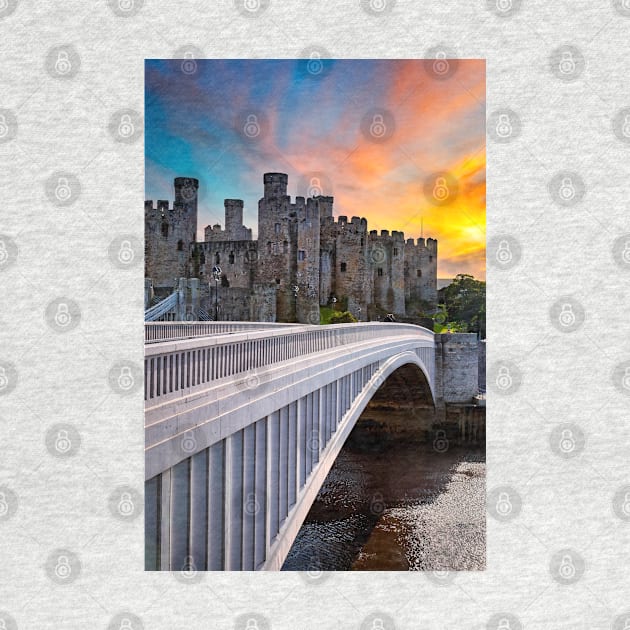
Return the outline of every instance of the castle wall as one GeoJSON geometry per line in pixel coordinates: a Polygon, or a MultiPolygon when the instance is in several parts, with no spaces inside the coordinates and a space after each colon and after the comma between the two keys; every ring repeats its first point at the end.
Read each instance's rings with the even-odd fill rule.
{"type": "Polygon", "coordinates": [[[152,200],[145,201],[145,277],[152,278],[155,287],[166,286],[175,287],[178,277],[185,277],[188,271],[189,245],[196,240],[197,218],[197,200],[198,180],[189,178],[174,178],[175,200],[171,208],[169,202],[160,200],[155,207],[152,200]]]}
{"type": "Polygon", "coordinates": [[[367,319],[367,305],[371,298],[371,293],[369,286],[370,273],[367,254],[368,250],[367,221],[358,217],[352,217],[351,221],[347,221],[347,217],[341,215],[333,225],[334,243],[334,266],[332,272],[332,290],[338,300],[347,299],[347,308],[358,319],[367,319]]]}
{"type": "Polygon", "coordinates": [[[264,197],[259,200],[258,222],[259,262],[256,272],[256,282],[263,284],[270,282],[276,282],[276,313],[279,321],[295,321],[294,295],[292,289],[296,281],[297,233],[295,210],[290,203],[290,199],[287,195],[287,175],[280,173],[265,173],[264,178],[264,197]]]}
{"type": "Polygon", "coordinates": [[[405,299],[412,303],[427,302],[430,308],[435,308],[437,304],[437,241],[430,238],[426,240],[419,237],[415,243],[413,239],[407,239],[405,246],[405,299]]]}
{"type": "Polygon", "coordinates": [[[223,278],[222,283],[230,287],[247,289],[252,286],[255,280],[255,274],[258,258],[258,245],[256,241],[214,241],[192,244],[190,253],[192,261],[191,274],[198,278],[202,282],[214,283],[212,270],[215,265],[221,268],[223,278]]]}
{"type": "Polygon", "coordinates": [[[373,300],[375,304],[391,313],[405,315],[404,240],[404,233],[395,231],[390,235],[388,230],[382,230],[380,235],[374,230],[369,233],[369,256],[371,276],[374,289],[373,300]]]}
{"type": "Polygon", "coordinates": [[[320,206],[318,198],[310,198],[306,200],[302,197],[297,197],[296,202],[293,206],[295,212],[297,224],[297,246],[295,286],[299,289],[296,296],[293,292],[297,313],[296,320],[303,323],[319,323],[320,252],[320,206]]]}
{"type": "Polygon", "coordinates": [[[198,181],[190,178],[175,178],[175,200],[172,208],[167,201],[145,202],[145,277],[150,278],[156,289],[172,290],[179,278],[196,278],[199,282],[199,293],[208,313],[214,313],[214,281],[211,269],[217,264],[223,270],[217,293],[222,303],[222,317],[232,320],[288,321],[317,322],[319,305],[329,305],[332,297],[345,302],[354,316],[366,321],[369,305],[401,316],[405,314],[406,302],[414,309],[422,300],[434,308],[437,302],[437,241],[431,239],[405,240],[402,232],[368,232],[366,220],[358,217],[333,217],[333,197],[325,196],[307,198],[297,197],[294,204],[287,194],[288,176],[282,173],[264,173],[264,195],[258,203],[258,240],[253,242],[251,230],[243,225],[243,200],[225,199],[225,230],[219,224],[205,227],[205,242],[196,243],[198,181]]]}

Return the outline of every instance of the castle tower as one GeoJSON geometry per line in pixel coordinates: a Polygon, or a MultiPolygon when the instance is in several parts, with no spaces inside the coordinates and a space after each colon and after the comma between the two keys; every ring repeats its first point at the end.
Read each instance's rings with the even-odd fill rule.
{"type": "Polygon", "coordinates": [[[256,282],[262,284],[271,282],[276,284],[276,313],[277,321],[291,322],[296,320],[295,303],[293,288],[296,282],[297,234],[297,220],[295,210],[290,203],[290,199],[287,195],[288,175],[281,173],[264,173],[264,196],[259,200],[258,215],[258,263],[256,273],[256,282]]]}
{"type": "Polygon", "coordinates": [[[178,278],[188,276],[191,244],[196,241],[197,218],[197,196],[199,184],[198,179],[179,177],[174,179],[174,189],[175,197],[173,206],[169,208],[169,201],[159,200],[155,209],[151,200],[145,201],[145,277],[152,279],[155,287],[174,287],[178,278]]]}
{"type": "Polygon", "coordinates": [[[283,173],[264,173],[264,199],[283,199],[287,197],[288,175],[283,173]]]}
{"type": "Polygon", "coordinates": [[[182,235],[187,244],[196,242],[197,226],[197,205],[199,182],[196,178],[178,177],[174,179],[174,189],[175,195],[174,204],[174,208],[181,208],[184,212],[184,216],[182,216],[182,235]]]}
{"type": "Polygon", "coordinates": [[[228,235],[238,234],[240,229],[243,225],[243,201],[239,199],[224,199],[225,217],[225,230],[228,235]]]}

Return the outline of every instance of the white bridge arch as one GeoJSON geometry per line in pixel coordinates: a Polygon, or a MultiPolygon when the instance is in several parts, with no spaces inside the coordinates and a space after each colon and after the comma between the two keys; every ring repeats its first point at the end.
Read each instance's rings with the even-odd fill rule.
{"type": "Polygon", "coordinates": [[[275,570],[280,569],[320,488],[363,409],[386,378],[403,366],[416,366],[417,382],[408,385],[417,388],[428,401],[435,402],[435,345],[433,332],[418,326],[388,323],[364,323],[323,326],[218,322],[214,323],[146,323],[145,370],[145,482],[146,568],[150,570],[275,570]]]}

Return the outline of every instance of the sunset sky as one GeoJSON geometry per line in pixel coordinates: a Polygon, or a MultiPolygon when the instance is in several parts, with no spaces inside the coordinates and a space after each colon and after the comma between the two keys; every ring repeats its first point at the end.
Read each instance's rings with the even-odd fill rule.
{"type": "Polygon", "coordinates": [[[307,60],[198,60],[184,67],[181,60],[147,60],[145,108],[146,199],[173,199],[172,182],[177,175],[199,178],[199,240],[207,224],[224,223],[223,198],[244,199],[244,223],[257,234],[257,203],[263,192],[263,172],[284,172],[289,174],[288,194],[307,196],[312,187],[334,197],[334,215],[360,216],[368,219],[368,229],[403,230],[406,238],[423,236],[438,238],[438,277],[447,278],[463,272],[485,280],[485,60],[458,60],[455,72],[447,78],[433,76],[422,60],[328,60],[309,66],[307,60]],[[444,173],[448,194],[445,200],[433,198],[437,177],[444,173]]]}

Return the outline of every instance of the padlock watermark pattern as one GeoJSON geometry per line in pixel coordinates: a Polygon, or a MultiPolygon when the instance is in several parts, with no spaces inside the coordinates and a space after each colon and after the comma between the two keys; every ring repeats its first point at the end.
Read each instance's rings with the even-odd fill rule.
{"type": "Polygon", "coordinates": [[[513,362],[504,360],[494,364],[488,369],[487,378],[488,387],[494,392],[501,395],[512,395],[519,389],[522,383],[522,373],[519,367],[513,362]]]}
{"type": "Polygon", "coordinates": [[[142,136],[143,130],[143,121],[141,116],[136,110],[129,108],[123,108],[112,113],[109,120],[108,129],[110,134],[115,142],[129,144],[136,142],[142,136]]]}
{"type": "Polygon", "coordinates": [[[425,199],[432,205],[441,207],[449,205],[454,203],[458,197],[459,193],[459,181],[448,171],[438,171],[427,176],[424,181],[423,190],[425,199]]]}
{"type": "Polygon", "coordinates": [[[0,234],[0,273],[6,271],[12,267],[17,261],[19,252],[17,244],[13,238],[6,234],[0,234]]]}
{"type": "Polygon", "coordinates": [[[517,518],[521,511],[522,507],[522,500],[520,495],[512,486],[499,486],[488,492],[487,499],[487,510],[489,514],[497,520],[502,522],[506,522],[517,518]]]}
{"type": "Polygon", "coordinates": [[[523,630],[523,625],[519,618],[510,613],[495,613],[488,621],[486,625],[486,630],[523,630]]]}
{"type": "Polygon", "coordinates": [[[144,630],[145,627],[140,617],[135,614],[128,611],[122,611],[113,616],[107,627],[107,630],[144,630]]]}
{"type": "Polygon", "coordinates": [[[549,310],[549,319],[554,328],[563,333],[572,333],[579,329],[583,324],[586,317],[586,313],[584,308],[578,300],[572,296],[562,296],[553,303],[549,310]]]}
{"type": "Polygon", "coordinates": [[[239,13],[245,17],[250,18],[254,18],[258,17],[268,9],[271,3],[271,0],[234,0],[234,6],[239,13]]]}
{"type": "Polygon", "coordinates": [[[442,587],[447,587],[453,584],[457,576],[457,572],[445,569],[438,569],[430,571],[425,571],[424,576],[432,583],[442,587]]]}
{"type": "Polygon", "coordinates": [[[508,108],[493,111],[488,118],[487,123],[487,132],[489,137],[496,142],[501,143],[510,143],[521,135],[522,127],[521,119],[516,112],[508,108]]]}
{"type": "Polygon", "coordinates": [[[50,580],[58,584],[65,585],[69,584],[77,580],[81,574],[82,566],[79,556],[74,552],[68,549],[63,548],[52,551],[49,555],[45,563],[45,571],[50,580]]]}
{"type": "Polygon", "coordinates": [[[316,80],[323,79],[330,71],[334,63],[330,53],[323,47],[317,45],[315,46],[310,46],[302,50],[299,55],[300,60],[298,66],[298,72],[304,77],[316,80]]]}
{"type": "Polygon", "coordinates": [[[580,50],[576,47],[572,45],[563,45],[553,50],[549,57],[549,67],[552,74],[562,81],[569,82],[577,80],[583,74],[586,64],[585,59],[580,50]]]}
{"type": "Polygon", "coordinates": [[[178,48],[172,55],[173,58],[180,60],[180,69],[183,75],[193,78],[197,78],[202,74],[203,62],[200,63],[206,56],[205,52],[197,46],[191,44],[187,44],[178,48]]]}
{"type": "Polygon", "coordinates": [[[18,382],[18,372],[13,362],[2,360],[0,363],[0,397],[10,394],[16,387],[18,382]]]}
{"type": "Polygon", "coordinates": [[[365,113],[361,120],[360,127],[363,136],[367,141],[378,144],[387,142],[395,135],[396,129],[396,123],[394,115],[390,110],[382,108],[374,108],[365,113]]]}
{"type": "Polygon", "coordinates": [[[630,359],[617,364],[613,369],[611,378],[614,385],[618,392],[619,392],[625,396],[630,396],[630,359]]]}
{"type": "Polygon", "coordinates": [[[617,112],[612,121],[612,127],[614,135],[620,140],[625,143],[630,143],[630,107],[624,107],[617,112]]]}
{"type": "Polygon", "coordinates": [[[107,0],[111,11],[118,17],[132,17],[138,14],[144,5],[144,0],[107,0]]]}
{"type": "Polygon", "coordinates": [[[630,522],[630,485],[627,484],[617,489],[612,498],[612,506],[614,514],[623,521],[630,522]]]}
{"type": "Polygon", "coordinates": [[[252,611],[240,614],[235,618],[233,626],[234,630],[271,630],[272,626],[268,618],[260,613],[252,611]]]}
{"type": "MultiPolygon", "coordinates": [[[[15,618],[6,611],[0,609],[0,630],[18,630],[18,626],[15,618]]],[[[2,16],[0,12],[0,19],[2,16]]]]}
{"type": "Polygon", "coordinates": [[[18,120],[13,110],[7,109],[0,109],[0,144],[8,143],[17,137],[18,129],[18,120]]]}
{"type": "Polygon", "coordinates": [[[62,171],[56,171],[44,183],[46,195],[50,202],[57,206],[62,207],[69,206],[75,203],[80,196],[82,188],[78,177],[73,173],[62,171]]]}
{"type": "Polygon", "coordinates": [[[334,192],[333,183],[328,174],[322,171],[310,171],[302,174],[298,180],[297,191],[298,196],[302,196],[306,199],[313,197],[324,196],[333,196],[334,192]]]}
{"type": "Polygon", "coordinates": [[[613,259],[619,268],[625,271],[630,271],[630,233],[626,233],[616,238],[611,247],[613,259]]]}
{"type": "Polygon", "coordinates": [[[388,614],[382,611],[371,612],[366,618],[365,616],[360,626],[360,630],[396,630],[396,625],[393,618],[388,614]]]}
{"type": "Polygon", "coordinates": [[[108,257],[112,265],[120,269],[129,269],[138,265],[142,262],[144,253],[143,245],[139,238],[131,234],[122,234],[113,238],[108,247],[108,257]]]}
{"type": "Polygon", "coordinates": [[[18,510],[19,504],[18,495],[13,490],[13,489],[6,485],[0,485],[0,523],[7,521],[15,515],[18,510]]]}
{"type": "Polygon", "coordinates": [[[361,0],[360,3],[361,8],[368,14],[374,16],[384,16],[390,13],[394,8],[396,4],[396,0],[361,0]]]}
{"type": "Polygon", "coordinates": [[[56,79],[68,80],[74,78],[80,70],[81,63],[81,59],[75,47],[69,43],[64,45],[56,46],[50,49],[46,57],[45,64],[46,69],[49,75],[56,79]]]}
{"type": "Polygon", "coordinates": [[[508,18],[513,16],[521,9],[522,0],[486,0],[486,9],[501,18],[508,18]]]}
{"type": "Polygon", "coordinates": [[[122,396],[126,396],[131,394],[139,389],[143,382],[143,376],[141,367],[136,363],[126,360],[119,360],[111,366],[108,372],[108,381],[109,385],[113,391],[122,396]]]}
{"type": "Polygon", "coordinates": [[[247,143],[254,143],[259,142],[267,135],[269,128],[268,118],[265,113],[258,110],[253,110],[250,109],[239,112],[235,119],[235,132],[247,143]]]}
{"type": "Polygon", "coordinates": [[[520,263],[522,255],[522,248],[518,239],[511,235],[506,234],[502,234],[492,238],[489,242],[487,248],[488,255],[487,257],[489,265],[502,270],[508,270],[514,268],[520,263]]]}
{"type": "Polygon", "coordinates": [[[73,457],[79,451],[81,444],[81,437],[79,432],[74,425],[67,423],[57,423],[48,429],[45,436],[45,442],[48,452],[54,457],[63,459],[73,457]]]}
{"type": "Polygon", "coordinates": [[[552,452],[564,459],[571,459],[577,456],[584,450],[586,441],[585,436],[582,430],[578,425],[570,423],[564,423],[554,427],[550,434],[549,441],[552,452]]]}
{"type": "Polygon", "coordinates": [[[580,203],[586,195],[586,188],[584,180],[576,171],[559,171],[548,183],[548,189],[551,199],[558,205],[564,207],[571,207],[580,203]]]}
{"type": "Polygon", "coordinates": [[[44,313],[45,319],[49,327],[55,331],[61,333],[66,333],[71,331],[79,325],[81,320],[81,311],[79,306],[74,300],[64,297],[59,297],[49,303],[44,313]]]}
{"type": "Polygon", "coordinates": [[[455,75],[458,69],[459,63],[458,59],[459,55],[449,47],[442,45],[437,45],[425,51],[423,64],[426,74],[432,79],[443,81],[448,80],[455,75]]]}
{"type": "Polygon", "coordinates": [[[139,517],[143,511],[143,497],[136,489],[128,485],[121,485],[114,489],[110,494],[108,500],[108,507],[111,514],[114,518],[124,521],[132,521],[139,517]]]}
{"type": "Polygon", "coordinates": [[[444,429],[438,429],[434,431],[434,435],[432,445],[434,451],[441,454],[445,453],[449,450],[450,442],[444,429]]]}
{"type": "Polygon", "coordinates": [[[179,565],[179,569],[171,571],[177,581],[187,584],[196,584],[202,581],[206,574],[198,569],[198,564],[192,555],[187,555],[179,565]]]}
{"type": "Polygon", "coordinates": [[[16,9],[18,5],[18,0],[3,0],[0,4],[0,20],[5,18],[11,15],[16,9]]]}
{"type": "Polygon", "coordinates": [[[565,548],[554,553],[550,560],[549,566],[549,570],[553,579],[560,584],[565,585],[570,585],[579,581],[585,572],[585,560],[576,550],[569,548],[565,548]]]}
{"type": "Polygon", "coordinates": [[[626,17],[630,17],[630,0],[612,0],[612,4],[614,8],[621,16],[626,17]]]}

